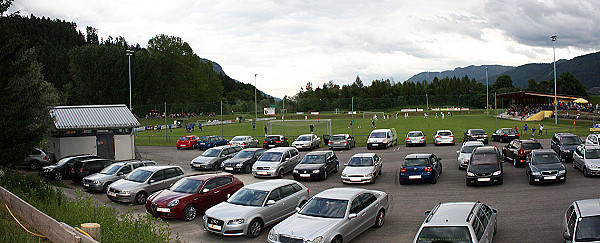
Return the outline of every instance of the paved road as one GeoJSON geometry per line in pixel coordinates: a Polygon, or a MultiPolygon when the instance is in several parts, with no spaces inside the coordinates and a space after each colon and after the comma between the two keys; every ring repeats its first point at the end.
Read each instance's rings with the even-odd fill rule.
{"type": "MultiPolygon", "coordinates": [[[[383,173],[374,184],[352,186],[384,191],[393,197],[393,208],[386,216],[386,224],[381,228],[368,230],[357,238],[353,242],[411,242],[425,217],[424,212],[432,209],[438,202],[461,201],[480,201],[498,209],[498,232],[493,242],[562,242],[562,219],[564,212],[570,203],[575,200],[600,197],[600,178],[585,178],[580,171],[574,170],[569,162],[567,166],[568,181],[564,183],[529,186],[523,168],[515,168],[509,163],[504,163],[504,185],[495,186],[467,187],[465,183],[465,172],[457,169],[457,153],[460,145],[437,147],[429,144],[425,147],[407,147],[401,146],[375,151],[383,160],[383,173]],[[430,153],[432,152],[442,159],[443,173],[437,184],[398,185],[395,181],[395,173],[399,169],[401,160],[409,153],[430,153]]],[[[173,231],[178,233],[183,241],[196,242],[266,242],[267,234],[271,227],[265,228],[261,236],[255,239],[243,237],[223,237],[202,231],[200,216],[195,220],[191,222],[179,220],[166,220],[173,231]]],[[[152,159],[161,164],[174,164],[182,166],[189,173],[194,173],[189,167],[188,162],[201,152],[194,150],[177,150],[173,147],[138,147],[137,148],[145,159],[152,159]]],[[[338,173],[332,175],[325,181],[313,181],[301,182],[310,189],[310,196],[329,188],[349,186],[341,184],[338,173]]],[[[367,152],[366,148],[355,148],[349,151],[335,151],[341,163],[346,162],[354,153],[367,152]]],[[[244,174],[236,176],[246,184],[263,180],[244,174]]],[[[109,202],[105,195],[94,192],[93,197],[101,202],[109,202]]],[[[144,206],[134,206],[134,212],[144,213],[144,206]]],[[[124,212],[130,205],[118,203],[117,207],[124,212]]],[[[540,140],[545,148],[549,148],[549,140],[540,140]]],[[[291,173],[284,178],[292,179],[291,173]]],[[[491,145],[504,145],[492,142],[491,145]]],[[[307,152],[301,152],[302,156],[307,152]]]]}

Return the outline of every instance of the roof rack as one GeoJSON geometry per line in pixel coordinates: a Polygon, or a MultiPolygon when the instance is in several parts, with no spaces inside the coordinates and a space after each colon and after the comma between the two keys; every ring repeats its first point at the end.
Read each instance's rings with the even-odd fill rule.
{"type": "Polygon", "coordinates": [[[439,207],[440,207],[441,203],[440,201],[434,208],[427,216],[425,222],[428,223],[431,219],[439,207]]]}
{"type": "Polygon", "coordinates": [[[469,222],[471,218],[472,214],[473,216],[474,214],[473,212],[475,208],[480,202],[481,201],[477,201],[473,206],[470,211],[467,217],[466,222],[469,222]]]}

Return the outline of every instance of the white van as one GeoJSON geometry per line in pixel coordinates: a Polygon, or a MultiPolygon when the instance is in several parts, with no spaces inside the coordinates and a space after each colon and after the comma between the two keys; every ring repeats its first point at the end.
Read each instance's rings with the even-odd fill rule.
{"type": "Polygon", "coordinates": [[[379,148],[380,147],[385,148],[397,145],[397,134],[395,128],[392,128],[388,129],[378,129],[374,130],[371,132],[367,141],[367,149],[379,148]]]}

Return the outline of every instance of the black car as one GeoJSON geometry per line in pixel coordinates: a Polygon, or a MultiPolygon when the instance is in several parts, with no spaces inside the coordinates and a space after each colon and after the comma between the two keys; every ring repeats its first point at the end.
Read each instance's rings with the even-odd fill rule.
{"type": "Polygon", "coordinates": [[[339,161],[337,157],[333,151],[314,151],[316,152],[311,152],[305,155],[303,159],[296,165],[293,171],[293,176],[295,180],[306,179],[321,179],[325,180],[330,173],[336,173],[339,169],[339,161]]]}
{"type": "Polygon", "coordinates": [[[551,143],[551,147],[558,155],[562,163],[563,162],[573,162],[573,153],[577,147],[583,143],[579,136],[575,135],[571,133],[555,133],[552,139],[551,143]]]}
{"type": "Polygon", "coordinates": [[[257,160],[266,150],[262,148],[246,148],[237,153],[234,157],[226,160],[222,164],[222,168],[224,171],[241,172],[246,173],[250,173],[253,165],[257,160]]]}
{"type": "Polygon", "coordinates": [[[463,138],[463,142],[470,141],[480,141],[484,143],[484,144],[488,144],[488,136],[486,132],[482,129],[468,129],[464,134],[463,138]]]}
{"type": "Polygon", "coordinates": [[[466,185],[469,186],[476,184],[503,184],[503,168],[499,150],[494,146],[485,146],[483,147],[477,147],[473,152],[467,168],[466,179],[466,185]]]}
{"type": "Polygon", "coordinates": [[[531,151],[539,149],[544,149],[541,143],[534,139],[522,140],[514,140],[502,148],[502,155],[504,162],[509,160],[513,162],[514,167],[518,167],[522,165],[525,166],[526,162],[526,157],[531,151]]]}
{"type": "Polygon", "coordinates": [[[492,139],[493,141],[504,142],[511,141],[514,139],[519,139],[520,137],[516,130],[512,128],[503,128],[496,130],[492,135],[492,139]]]}
{"type": "Polygon", "coordinates": [[[71,180],[75,183],[81,183],[83,178],[87,176],[92,174],[99,173],[103,169],[114,162],[113,160],[105,159],[100,159],[97,158],[93,159],[89,159],[75,162],[72,167],[69,168],[69,176],[71,180]]]}
{"type": "Polygon", "coordinates": [[[40,176],[47,178],[47,179],[51,179],[59,181],[64,179],[68,175],[69,169],[75,162],[90,159],[100,158],[99,156],[86,154],[88,155],[78,155],[68,156],[61,159],[55,164],[46,166],[40,169],[39,172],[40,176]]]}
{"type": "Polygon", "coordinates": [[[566,171],[565,167],[560,160],[557,154],[552,150],[546,149],[548,150],[535,150],[530,153],[527,157],[526,173],[528,176],[529,184],[532,184],[540,182],[553,182],[560,181],[565,182],[567,178],[566,171]]]}
{"type": "Polygon", "coordinates": [[[263,148],[283,147],[288,147],[289,145],[288,139],[285,136],[281,135],[269,135],[267,136],[266,136],[264,141],[263,144],[263,148]]]}

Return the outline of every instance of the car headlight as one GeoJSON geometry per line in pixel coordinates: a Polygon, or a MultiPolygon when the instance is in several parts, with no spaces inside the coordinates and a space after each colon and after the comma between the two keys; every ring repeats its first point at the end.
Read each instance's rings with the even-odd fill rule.
{"type": "Polygon", "coordinates": [[[312,173],[317,174],[321,171],[319,170],[313,170],[312,173]]]}
{"type": "Polygon", "coordinates": [[[243,163],[240,163],[236,164],[236,167],[242,167],[243,165],[243,163]]]}
{"type": "Polygon", "coordinates": [[[559,170],[559,174],[565,174],[566,172],[566,170],[559,170]]]}
{"type": "Polygon", "coordinates": [[[324,241],[323,237],[322,236],[318,236],[320,237],[317,237],[311,241],[312,240],[304,240],[304,243],[323,243],[324,241]]]}
{"type": "Polygon", "coordinates": [[[591,164],[589,165],[590,169],[598,169],[599,167],[598,166],[594,164],[591,164]]]}
{"type": "Polygon", "coordinates": [[[269,231],[268,238],[269,240],[278,242],[279,240],[279,235],[274,231],[276,230],[272,229],[269,231]]]}
{"type": "Polygon", "coordinates": [[[347,174],[342,173],[341,177],[342,176],[343,177],[347,177],[347,174]]]}
{"type": "Polygon", "coordinates": [[[96,180],[92,182],[94,183],[92,184],[100,184],[100,181],[96,180]]]}
{"type": "Polygon", "coordinates": [[[467,172],[467,174],[466,172],[467,176],[475,176],[475,174],[471,172],[467,172]]]}
{"type": "Polygon", "coordinates": [[[294,168],[293,173],[299,173],[299,172],[296,168],[295,170],[294,168]]]}
{"type": "Polygon", "coordinates": [[[167,207],[174,207],[178,205],[179,201],[180,200],[176,199],[171,201],[167,204],[167,207]]]}
{"type": "Polygon", "coordinates": [[[234,220],[230,220],[226,223],[229,225],[237,225],[242,224],[246,221],[243,219],[232,219],[234,220]]]}
{"type": "Polygon", "coordinates": [[[536,176],[542,175],[541,174],[541,172],[532,171],[531,174],[531,175],[536,176]]]}
{"type": "Polygon", "coordinates": [[[503,172],[501,171],[496,171],[491,175],[497,176],[501,174],[503,172]]]}
{"type": "Polygon", "coordinates": [[[126,195],[130,195],[130,191],[122,191],[121,194],[126,195]]]}
{"type": "Polygon", "coordinates": [[[366,174],[366,177],[371,177],[375,174],[373,173],[370,173],[366,174]]]}

